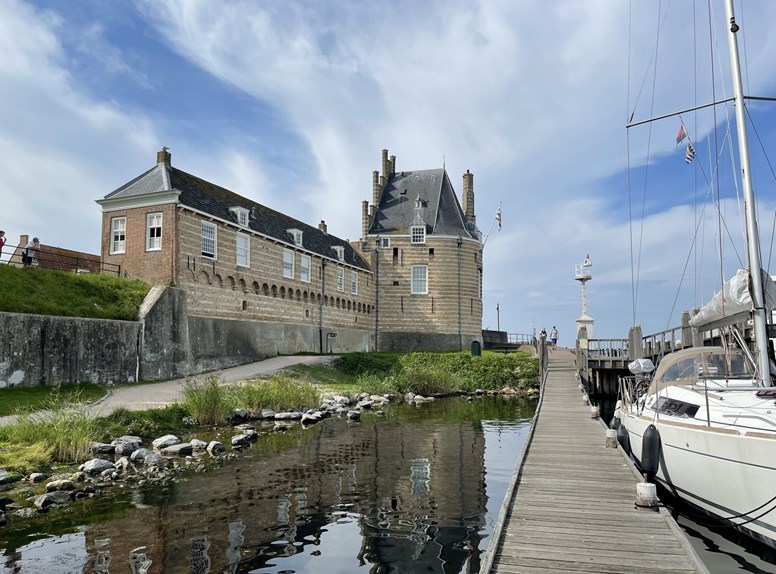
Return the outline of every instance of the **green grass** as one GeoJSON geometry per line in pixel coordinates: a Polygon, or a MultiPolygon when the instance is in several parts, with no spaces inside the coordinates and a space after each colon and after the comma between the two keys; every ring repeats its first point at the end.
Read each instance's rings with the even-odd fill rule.
{"type": "Polygon", "coordinates": [[[108,391],[103,387],[89,383],[72,384],[53,387],[16,387],[0,389],[0,416],[7,416],[21,411],[28,412],[49,408],[52,402],[56,403],[91,402],[106,395],[108,391]]]}
{"type": "Polygon", "coordinates": [[[184,386],[183,392],[184,398],[182,404],[183,409],[189,412],[199,425],[218,425],[226,422],[229,414],[236,404],[232,386],[219,385],[217,377],[212,376],[203,381],[189,381],[184,386]]]}
{"type": "Polygon", "coordinates": [[[79,274],[55,271],[35,267],[19,268],[9,265],[0,265],[0,311],[65,316],[125,320],[137,320],[139,307],[150,288],[147,284],[135,279],[125,279],[110,275],[92,274],[79,274]]]}
{"type": "Polygon", "coordinates": [[[249,410],[258,411],[264,408],[269,408],[277,411],[290,408],[300,409],[305,408],[314,408],[319,406],[321,397],[320,388],[309,380],[292,378],[280,375],[276,375],[267,380],[258,379],[244,382],[233,387],[236,404],[249,410]]]}
{"type": "Polygon", "coordinates": [[[14,424],[0,427],[0,466],[10,470],[21,471],[38,468],[53,462],[68,464],[76,464],[87,459],[90,454],[90,446],[99,436],[99,425],[98,420],[87,415],[82,405],[58,401],[53,401],[46,406],[46,412],[32,413],[19,413],[14,424]]]}

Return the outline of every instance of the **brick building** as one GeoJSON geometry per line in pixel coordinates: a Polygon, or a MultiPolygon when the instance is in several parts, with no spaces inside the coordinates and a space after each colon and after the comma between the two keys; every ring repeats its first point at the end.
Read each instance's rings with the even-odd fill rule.
{"type": "MultiPolygon", "coordinates": [[[[373,175],[373,209],[363,206],[362,241],[351,244],[328,233],[324,221],[316,228],[171,166],[171,153],[162,147],[154,167],[97,202],[102,208],[102,259],[105,264],[120,265],[123,274],[157,285],[173,285],[186,292],[187,316],[219,318],[242,324],[228,326],[229,338],[241,333],[255,339],[257,331],[285,339],[283,345],[265,345],[286,352],[376,350],[446,350],[466,348],[473,339],[481,340],[481,307],[482,247],[474,216],[473,175],[464,175],[463,210],[444,169],[395,173],[395,158],[387,159],[387,151],[383,151],[383,176],[373,175]]],[[[251,341],[253,352],[263,346],[251,341]]]]}
{"type": "Polygon", "coordinates": [[[388,150],[382,150],[382,172],[374,171],[372,178],[372,203],[362,202],[362,236],[359,246],[365,257],[369,257],[375,280],[375,329],[378,349],[394,351],[466,349],[474,340],[482,342],[482,249],[481,232],[477,229],[474,205],[473,173],[463,174],[463,207],[459,202],[445,169],[397,172],[395,156],[388,157],[388,150]]]}

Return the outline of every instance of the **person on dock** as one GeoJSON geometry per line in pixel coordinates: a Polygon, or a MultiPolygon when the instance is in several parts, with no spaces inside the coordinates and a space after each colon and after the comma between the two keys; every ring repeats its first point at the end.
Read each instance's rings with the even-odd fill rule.
{"type": "Polygon", "coordinates": [[[554,325],[550,334],[551,348],[553,350],[557,349],[558,332],[555,326],[554,325]]]}

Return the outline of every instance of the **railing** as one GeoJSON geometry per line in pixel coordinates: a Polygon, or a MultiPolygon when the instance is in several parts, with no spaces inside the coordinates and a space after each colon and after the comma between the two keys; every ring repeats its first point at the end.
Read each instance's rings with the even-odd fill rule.
{"type": "MultiPolygon", "coordinates": [[[[106,263],[102,261],[100,257],[96,256],[77,256],[69,255],[57,252],[46,251],[45,248],[35,252],[32,261],[29,265],[36,266],[50,270],[80,273],[97,273],[121,275],[121,265],[106,263]]],[[[14,259],[13,263],[19,263],[20,261],[14,259]]]]}
{"type": "Polygon", "coordinates": [[[628,343],[627,339],[589,339],[587,342],[588,357],[592,359],[609,358],[613,358],[628,359],[628,343]]]}
{"type": "Polygon", "coordinates": [[[508,333],[508,343],[511,344],[520,345],[524,344],[529,345],[536,345],[536,338],[530,334],[526,334],[508,333]]]}
{"type": "Polygon", "coordinates": [[[678,349],[692,346],[692,341],[684,342],[682,339],[682,327],[675,327],[660,332],[642,337],[642,345],[645,357],[661,357],[678,349]]]}

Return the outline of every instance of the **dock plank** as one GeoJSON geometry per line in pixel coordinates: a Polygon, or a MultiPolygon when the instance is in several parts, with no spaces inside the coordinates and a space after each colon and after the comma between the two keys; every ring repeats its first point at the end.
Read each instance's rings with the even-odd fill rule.
{"type": "Polygon", "coordinates": [[[557,350],[550,354],[549,371],[532,432],[516,470],[495,531],[482,561],[481,573],[520,574],[577,573],[627,574],[708,573],[667,512],[636,509],[635,504],[637,474],[619,450],[605,448],[605,429],[601,422],[590,418],[590,408],[583,403],[575,376],[574,355],[566,350],[557,350]]]}

